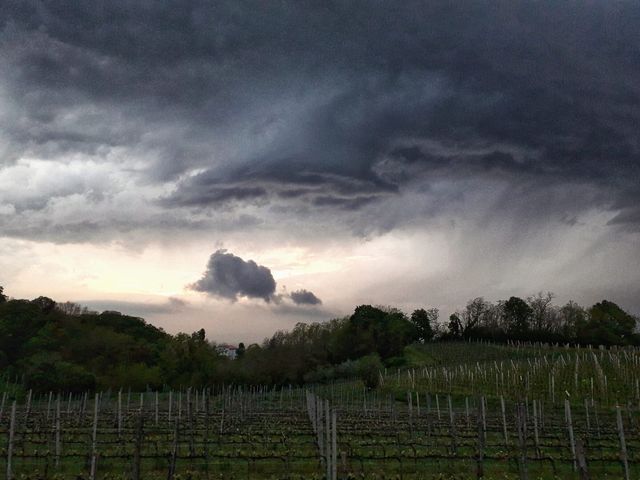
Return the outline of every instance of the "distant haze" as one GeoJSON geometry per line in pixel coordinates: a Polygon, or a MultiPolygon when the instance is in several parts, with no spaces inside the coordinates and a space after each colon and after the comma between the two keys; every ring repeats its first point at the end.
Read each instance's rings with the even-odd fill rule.
{"type": "Polygon", "coordinates": [[[210,339],[251,342],[301,321],[319,321],[350,313],[358,303],[392,305],[407,311],[423,306],[440,308],[444,317],[477,295],[495,300],[553,290],[558,304],[572,299],[586,305],[608,298],[636,315],[640,312],[640,4],[636,1],[454,2],[441,0],[393,2],[333,2],[193,1],[174,3],[109,1],[53,3],[27,0],[0,6],[0,284],[10,296],[31,298],[41,295],[139,315],[171,332],[205,329],[210,339]]]}

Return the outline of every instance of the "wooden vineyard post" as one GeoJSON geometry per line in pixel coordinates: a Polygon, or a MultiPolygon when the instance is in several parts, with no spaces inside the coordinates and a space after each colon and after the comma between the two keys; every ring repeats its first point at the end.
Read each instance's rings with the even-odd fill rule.
{"type": "Polygon", "coordinates": [[[465,410],[466,416],[467,428],[471,428],[470,416],[469,405],[469,398],[467,397],[465,397],[465,410]]]}
{"type": "Polygon", "coordinates": [[[594,419],[596,424],[596,429],[598,437],[599,438],[601,438],[601,432],[599,419],[598,408],[598,404],[596,404],[594,399],[592,398],[591,404],[594,415],[594,419]]]}
{"type": "Polygon", "coordinates": [[[520,403],[517,406],[517,427],[518,439],[520,450],[519,464],[520,478],[522,480],[528,480],[528,474],[526,462],[526,421],[524,404],[520,403]]]}
{"type": "Polygon", "coordinates": [[[60,459],[61,453],[61,430],[60,421],[61,413],[61,394],[58,394],[57,399],[56,405],[55,424],[55,465],[56,469],[59,468],[60,459]]]}
{"type": "MultiPolygon", "coordinates": [[[[7,395],[7,392],[3,392],[2,399],[0,406],[0,421],[2,420],[4,409],[5,404],[7,395]]],[[[47,417],[48,419],[48,414],[47,417]]]]}
{"type": "Polygon", "coordinates": [[[314,398],[316,421],[316,434],[317,442],[321,459],[324,463],[325,457],[323,437],[324,432],[323,431],[322,413],[323,411],[322,404],[319,398],[314,393],[314,398]]]}
{"type": "Polygon", "coordinates": [[[412,395],[411,391],[407,391],[407,399],[408,411],[410,428],[410,432],[413,437],[413,416],[412,399],[412,395]]]}
{"type": "Polygon", "coordinates": [[[538,422],[538,414],[539,416],[538,407],[539,401],[533,399],[533,410],[534,432],[534,440],[536,452],[536,455],[539,459],[541,455],[539,441],[538,422]]]}
{"type": "Polygon", "coordinates": [[[179,422],[178,419],[175,420],[174,435],[172,446],[170,462],[168,475],[166,480],[173,480],[175,474],[177,457],[178,448],[179,426],[179,422]]]}
{"type": "Polygon", "coordinates": [[[193,406],[193,398],[191,394],[192,391],[190,387],[187,391],[187,419],[189,431],[189,452],[192,459],[195,455],[195,451],[194,428],[194,422],[193,415],[194,411],[193,406]]]}
{"type": "Polygon", "coordinates": [[[173,396],[173,392],[171,389],[169,392],[169,397],[168,414],[168,418],[169,424],[171,424],[172,418],[172,412],[173,396]]]}
{"type": "Polygon", "coordinates": [[[27,396],[27,401],[25,411],[25,416],[24,420],[25,426],[26,426],[28,422],[31,409],[32,397],[32,390],[30,389],[27,396]]]}
{"type": "Polygon", "coordinates": [[[432,428],[431,419],[431,396],[427,392],[426,397],[426,413],[427,429],[427,433],[429,440],[431,437],[432,428]]]}
{"type": "Polygon", "coordinates": [[[507,448],[509,443],[508,436],[506,417],[506,413],[504,397],[502,396],[500,397],[501,411],[502,423],[503,429],[503,433],[505,445],[507,448]]]}
{"type": "MultiPolygon", "coordinates": [[[[47,421],[51,415],[51,402],[53,398],[53,392],[49,390],[49,400],[47,403],[47,421]]],[[[4,407],[4,394],[2,397],[2,407],[4,407]]],[[[0,408],[0,419],[2,419],[2,408],[0,408]]]]}
{"type": "Polygon", "coordinates": [[[628,461],[628,457],[625,438],[621,412],[619,404],[616,408],[616,412],[617,428],[619,437],[620,445],[620,455],[621,461],[623,465],[624,471],[624,476],[625,480],[630,480],[630,475],[628,461]]]}
{"type": "Polygon", "coordinates": [[[565,414],[567,427],[569,436],[570,446],[573,462],[573,468],[575,472],[577,470],[576,453],[575,441],[572,418],[570,404],[568,399],[565,399],[565,414]]]}
{"type": "Polygon", "coordinates": [[[122,393],[121,389],[118,393],[118,397],[117,416],[118,414],[117,421],[118,437],[121,438],[122,434],[122,393]]]}
{"type": "Polygon", "coordinates": [[[590,480],[586,459],[584,448],[584,444],[581,438],[576,439],[576,452],[578,467],[578,469],[580,480],[590,480]]]}
{"type": "Polygon", "coordinates": [[[588,403],[589,403],[587,398],[585,398],[584,401],[585,412],[585,416],[587,432],[591,431],[590,430],[590,422],[589,407],[588,403]]]}
{"type": "Polygon", "coordinates": [[[9,438],[7,448],[7,457],[6,476],[7,480],[13,480],[12,461],[12,455],[13,451],[15,430],[16,412],[16,402],[14,401],[12,405],[10,417],[9,438]]]}
{"type": "Polygon", "coordinates": [[[337,415],[335,410],[333,410],[331,415],[332,419],[332,432],[331,445],[332,443],[331,452],[331,462],[332,466],[331,477],[332,480],[337,480],[337,415]]]}
{"type": "Polygon", "coordinates": [[[206,479],[209,475],[209,416],[210,412],[209,405],[209,397],[204,397],[203,393],[204,407],[205,418],[204,429],[204,440],[203,445],[205,465],[206,479]]]}
{"type": "Polygon", "coordinates": [[[96,478],[97,447],[97,431],[98,419],[99,401],[99,397],[96,392],[94,403],[94,413],[92,435],[92,450],[91,459],[90,476],[90,480],[95,480],[96,478]]]}
{"type": "Polygon", "coordinates": [[[484,457],[485,435],[486,430],[484,426],[483,407],[484,405],[482,396],[480,399],[477,415],[478,444],[477,461],[476,474],[476,478],[480,479],[484,477],[483,459],[484,457]]]}
{"type": "Polygon", "coordinates": [[[435,396],[436,402],[436,404],[437,416],[439,422],[441,418],[440,410],[439,397],[437,393],[435,396]]]}
{"type": "Polygon", "coordinates": [[[449,411],[450,431],[451,436],[452,440],[452,451],[453,455],[457,455],[457,443],[455,425],[455,421],[454,414],[452,406],[452,400],[451,395],[448,395],[448,407],[449,411]]]}
{"type": "Polygon", "coordinates": [[[159,394],[157,390],[155,393],[155,426],[157,427],[159,423],[159,394]]]}
{"type": "Polygon", "coordinates": [[[136,436],[134,448],[133,467],[133,471],[132,480],[141,480],[141,452],[144,430],[144,416],[141,410],[138,415],[138,419],[136,432],[136,436]]]}
{"type": "Polygon", "coordinates": [[[325,422],[326,426],[325,431],[325,439],[322,440],[326,442],[325,450],[326,462],[325,460],[326,468],[326,478],[329,479],[331,478],[332,467],[331,462],[332,458],[331,445],[332,447],[331,438],[331,416],[330,412],[329,401],[325,399],[324,403],[325,411],[325,422]]]}

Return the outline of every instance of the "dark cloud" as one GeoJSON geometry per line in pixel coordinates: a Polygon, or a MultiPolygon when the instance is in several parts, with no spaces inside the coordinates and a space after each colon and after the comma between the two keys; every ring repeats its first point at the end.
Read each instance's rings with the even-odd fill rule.
{"type": "Polygon", "coordinates": [[[318,305],[323,302],[312,292],[305,289],[299,289],[301,290],[291,291],[290,296],[291,300],[297,305],[318,305]]]}
{"type": "MultiPolygon", "coordinates": [[[[144,198],[155,207],[212,212],[224,207],[282,203],[308,207],[306,212],[331,211],[354,231],[384,220],[385,215],[368,215],[370,206],[378,207],[407,191],[427,191],[436,181],[467,182],[469,189],[482,190],[500,180],[521,191],[557,189],[558,185],[590,185],[600,194],[569,199],[561,207],[577,214],[594,208],[612,211],[612,225],[636,231],[639,217],[634,207],[619,207],[625,195],[640,195],[640,4],[636,1],[549,2],[477,2],[456,4],[443,0],[416,0],[396,4],[361,2],[339,3],[234,1],[210,2],[191,0],[178,6],[155,2],[84,2],[71,5],[34,1],[5,1],[0,8],[0,163],[9,164],[25,156],[61,161],[76,153],[129,170],[137,185],[171,186],[144,198]]],[[[79,183],[60,186],[59,195],[88,195],[93,186],[79,183]]],[[[23,199],[16,209],[43,206],[49,197],[23,199]]],[[[441,212],[451,208],[449,191],[435,199],[441,212]]],[[[526,205],[540,196],[512,199],[526,205]]]]}
{"type": "Polygon", "coordinates": [[[252,260],[247,261],[221,249],[212,254],[207,265],[207,269],[201,279],[189,286],[193,290],[236,301],[238,297],[259,298],[269,302],[274,298],[276,283],[269,268],[259,265],[252,260]]]}

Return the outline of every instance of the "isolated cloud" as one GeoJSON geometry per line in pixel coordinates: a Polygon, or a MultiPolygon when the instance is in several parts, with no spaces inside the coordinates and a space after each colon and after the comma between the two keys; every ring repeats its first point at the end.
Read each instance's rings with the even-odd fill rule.
{"type": "Polygon", "coordinates": [[[260,298],[267,302],[271,301],[275,293],[276,283],[269,268],[259,265],[252,260],[246,261],[221,248],[213,253],[210,258],[202,278],[190,286],[191,289],[211,295],[225,298],[235,301],[240,297],[255,298],[260,298]]]}
{"type": "Polygon", "coordinates": [[[322,303],[320,299],[312,292],[305,289],[299,289],[301,290],[291,291],[290,296],[291,300],[297,305],[317,305],[322,303]]]}
{"type": "Polygon", "coordinates": [[[267,303],[274,302],[279,305],[284,299],[289,299],[297,305],[317,305],[323,302],[313,293],[305,289],[294,291],[289,294],[276,294],[276,283],[270,269],[251,260],[246,261],[224,249],[219,249],[211,255],[202,278],[188,287],[192,290],[235,301],[240,297],[263,299],[267,303]]]}

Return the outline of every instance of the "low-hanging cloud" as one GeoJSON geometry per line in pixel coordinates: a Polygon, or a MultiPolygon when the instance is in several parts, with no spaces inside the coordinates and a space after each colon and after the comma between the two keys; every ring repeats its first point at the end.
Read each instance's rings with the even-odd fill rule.
{"type": "Polygon", "coordinates": [[[276,294],[276,282],[269,268],[258,264],[252,260],[247,261],[223,249],[219,249],[211,255],[202,278],[189,286],[190,289],[210,295],[235,301],[240,297],[261,299],[268,303],[272,302],[279,303],[288,298],[297,305],[317,305],[323,302],[313,293],[304,289],[295,291],[290,294],[276,294]]]}
{"type": "Polygon", "coordinates": [[[318,305],[322,303],[320,299],[312,292],[305,289],[299,289],[301,290],[292,291],[290,295],[291,300],[297,305],[318,305]]]}
{"type": "Polygon", "coordinates": [[[259,298],[269,302],[274,298],[276,283],[269,268],[259,265],[253,260],[246,261],[239,257],[223,249],[219,249],[211,255],[204,273],[201,279],[190,285],[190,289],[235,301],[240,297],[259,298]]]}

